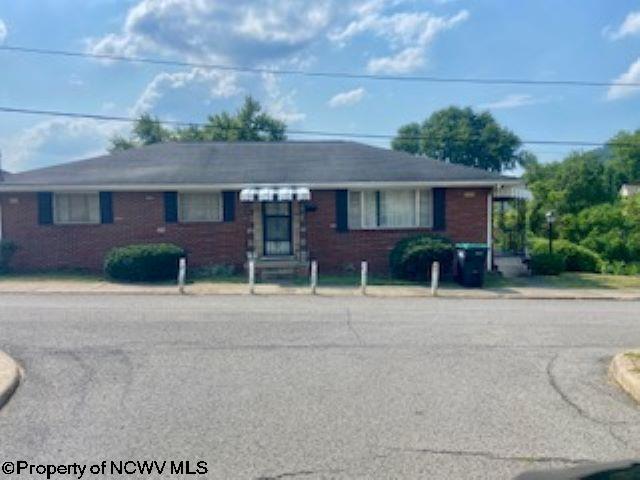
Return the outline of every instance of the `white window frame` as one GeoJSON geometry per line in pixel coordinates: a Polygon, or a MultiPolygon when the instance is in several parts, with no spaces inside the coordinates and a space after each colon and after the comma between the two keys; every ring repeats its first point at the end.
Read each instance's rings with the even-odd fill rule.
{"type": "Polygon", "coordinates": [[[100,197],[98,192],[53,192],[53,203],[52,207],[53,211],[53,225],[97,225],[101,223],[100,197]],[[97,211],[96,220],[80,221],[64,221],[60,219],[60,213],[59,200],[61,196],[70,196],[68,195],[74,196],[78,195],[91,196],[96,198],[97,211]]]}
{"type": "MultiPolygon", "coordinates": [[[[347,205],[351,205],[351,195],[357,192],[360,196],[360,226],[353,226],[351,223],[351,216],[348,214],[348,225],[350,230],[398,230],[425,229],[429,230],[433,228],[433,189],[428,187],[423,188],[371,189],[348,190],[348,198],[347,205]],[[401,191],[411,190],[414,192],[415,212],[414,224],[409,226],[383,226],[379,225],[371,226],[365,226],[365,219],[364,192],[373,192],[392,191],[394,190],[403,190],[401,191]],[[429,221],[428,225],[420,225],[421,213],[421,195],[423,190],[427,190],[430,198],[429,207],[431,210],[428,217],[429,221]]],[[[377,212],[376,217],[379,218],[379,212],[377,212]]]]}
{"type": "Polygon", "coordinates": [[[221,191],[195,191],[191,192],[178,192],[177,198],[178,220],[179,223],[219,223],[223,222],[224,218],[224,204],[223,206],[224,199],[221,191]],[[189,220],[184,218],[182,204],[183,200],[183,196],[197,194],[201,195],[203,194],[214,195],[218,195],[218,218],[213,220],[189,220]]]}

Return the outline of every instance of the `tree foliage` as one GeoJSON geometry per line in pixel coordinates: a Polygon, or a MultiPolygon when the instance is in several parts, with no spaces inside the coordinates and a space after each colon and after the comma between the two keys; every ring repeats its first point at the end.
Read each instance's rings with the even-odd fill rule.
{"type": "Polygon", "coordinates": [[[521,141],[513,132],[499,125],[490,112],[474,112],[470,107],[462,108],[452,106],[434,113],[420,125],[414,122],[401,127],[392,142],[392,148],[414,154],[421,154],[447,162],[476,167],[491,171],[500,171],[513,168],[518,164],[523,152],[520,151],[521,141]]]}
{"type": "Polygon", "coordinates": [[[546,211],[553,210],[558,218],[556,236],[587,248],[597,253],[607,262],[616,262],[623,265],[640,261],[640,195],[623,200],[618,195],[623,182],[640,182],[640,129],[633,133],[621,132],[610,140],[607,147],[586,152],[569,154],[563,161],[544,164],[533,162],[526,164],[524,178],[535,198],[529,205],[530,228],[534,234],[541,236],[546,235],[547,226],[544,216],[546,211]]]}
{"type": "Polygon", "coordinates": [[[233,114],[224,112],[209,116],[207,121],[203,126],[195,125],[173,129],[165,128],[158,119],[148,114],[141,115],[136,121],[131,136],[128,138],[117,136],[111,139],[110,151],[126,150],[130,148],[168,141],[194,142],[205,141],[278,141],[285,140],[286,124],[263,111],[262,107],[258,101],[248,96],[239,110],[233,114]]]}

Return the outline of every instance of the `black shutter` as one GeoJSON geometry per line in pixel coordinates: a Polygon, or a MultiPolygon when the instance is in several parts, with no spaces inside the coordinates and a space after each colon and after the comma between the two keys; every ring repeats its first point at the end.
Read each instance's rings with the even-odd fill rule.
{"type": "Polygon", "coordinates": [[[165,218],[165,223],[176,223],[178,220],[178,205],[177,192],[164,192],[165,218]]]}
{"type": "Polygon", "coordinates": [[[222,196],[223,202],[223,222],[233,222],[235,218],[235,210],[236,192],[232,191],[224,191],[222,196]]]}
{"type": "Polygon", "coordinates": [[[113,215],[112,196],[112,192],[100,192],[99,195],[100,212],[101,224],[109,224],[113,223],[113,215]]]}
{"type": "Polygon", "coordinates": [[[53,194],[50,192],[38,192],[37,196],[38,208],[38,223],[41,225],[47,225],[53,223],[53,194]]]}
{"type": "Polygon", "coordinates": [[[446,230],[446,188],[433,188],[433,231],[442,231],[446,230]]]}
{"type": "Polygon", "coordinates": [[[336,230],[339,232],[348,232],[348,190],[336,190],[335,194],[336,216],[336,230]]]}

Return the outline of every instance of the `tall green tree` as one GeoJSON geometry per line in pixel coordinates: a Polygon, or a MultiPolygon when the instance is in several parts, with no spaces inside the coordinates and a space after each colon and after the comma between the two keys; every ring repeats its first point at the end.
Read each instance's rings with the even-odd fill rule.
{"type": "Polygon", "coordinates": [[[248,95],[238,111],[232,114],[225,112],[209,116],[207,121],[203,126],[193,125],[182,128],[171,129],[164,127],[158,119],[148,114],[141,115],[136,121],[130,137],[115,136],[111,140],[110,152],[167,141],[197,142],[204,141],[281,141],[286,139],[286,124],[265,112],[259,102],[248,95]]]}
{"type": "Polygon", "coordinates": [[[419,126],[415,122],[400,127],[397,135],[392,142],[392,148],[426,156],[448,162],[476,167],[491,171],[500,171],[513,168],[518,164],[521,156],[521,141],[513,132],[499,125],[490,112],[475,112],[470,107],[462,108],[452,106],[434,113],[419,126]]]}
{"type": "Polygon", "coordinates": [[[640,182],[640,128],[634,132],[621,131],[609,141],[608,151],[610,158],[608,164],[608,171],[610,180],[613,188],[619,189],[623,183],[636,183],[640,182]]]}
{"type": "Polygon", "coordinates": [[[524,179],[533,194],[534,198],[530,205],[530,223],[535,233],[543,233],[545,226],[544,214],[549,210],[555,211],[558,215],[575,214],[589,207],[615,200],[617,191],[611,187],[607,179],[605,162],[600,151],[592,151],[583,153],[573,153],[561,162],[555,162],[544,164],[533,162],[528,163],[525,167],[524,179]]]}
{"type": "Polygon", "coordinates": [[[422,134],[420,123],[413,122],[400,127],[398,130],[397,136],[393,139],[391,145],[393,150],[404,151],[415,155],[421,153],[421,145],[420,138],[422,134]]]}

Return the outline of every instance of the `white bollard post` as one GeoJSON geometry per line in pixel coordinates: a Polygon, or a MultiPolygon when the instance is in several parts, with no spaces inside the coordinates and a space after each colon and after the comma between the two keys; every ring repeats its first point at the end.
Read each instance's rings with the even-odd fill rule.
{"type": "Polygon", "coordinates": [[[311,280],[310,278],[311,286],[311,292],[312,294],[316,294],[318,275],[318,271],[317,260],[316,262],[315,260],[311,262],[311,280]]]}
{"type": "Polygon", "coordinates": [[[438,288],[439,280],[440,267],[439,262],[435,261],[432,265],[431,270],[431,294],[433,297],[437,296],[437,292],[438,288]]]}
{"type": "Polygon", "coordinates": [[[362,261],[361,264],[361,291],[363,295],[366,295],[367,281],[368,269],[368,265],[366,261],[362,261]]]}
{"type": "Polygon", "coordinates": [[[253,259],[249,260],[249,280],[248,278],[249,286],[249,292],[250,294],[254,294],[255,290],[255,262],[253,259]]]}
{"type": "Polygon", "coordinates": [[[184,290],[186,278],[186,259],[185,257],[179,259],[178,285],[180,295],[181,294],[184,294],[184,290]]]}

